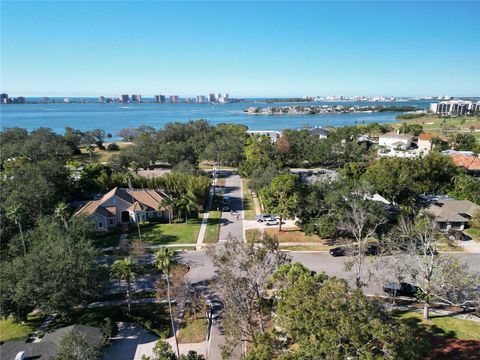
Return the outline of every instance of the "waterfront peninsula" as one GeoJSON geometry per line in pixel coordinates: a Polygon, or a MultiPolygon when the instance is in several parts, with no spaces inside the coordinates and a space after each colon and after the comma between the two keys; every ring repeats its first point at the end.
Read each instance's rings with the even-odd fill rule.
{"type": "Polygon", "coordinates": [[[243,111],[248,114],[259,115],[309,115],[324,114],[339,113],[337,114],[346,113],[362,113],[385,112],[399,112],[426,111],[415,106],[369,106],[335,105],[302,106],[300,105],[291,105],[289,106],[279,106],[257,107],[249,107],[244,109],[243,111]]]}

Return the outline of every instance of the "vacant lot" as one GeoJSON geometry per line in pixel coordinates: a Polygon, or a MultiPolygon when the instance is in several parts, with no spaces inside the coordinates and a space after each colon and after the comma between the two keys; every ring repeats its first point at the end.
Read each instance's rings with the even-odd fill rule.
{"type": "MultiPolygon", "coordinates": [[[[113,156],[119,153],[119,151],[99,150],[96,146],[95,149],[92,153],[92,162],[102,163],[106,163],[113,156]]],[[[90,163],[90,154],[85,147],[80,147],[81,153],[80,155],[76,155],[72,158],[83,163],[90,163]]],[[[116,142],[120,149],[125,147],[132,146],[132,143],[116,142]]],[[[110,143],[104,143],[106,149],[110,143]]]]}

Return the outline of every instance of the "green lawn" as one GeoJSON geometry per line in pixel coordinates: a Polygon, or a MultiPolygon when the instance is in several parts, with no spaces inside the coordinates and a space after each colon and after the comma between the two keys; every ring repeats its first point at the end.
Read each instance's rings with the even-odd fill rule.
{"type": "Polygon", "coordinates": [[[251,192],[248,187],[248,179],[242,179],[243,191],[243,199],[244,215],[246,220],[255,220],[255,215],[256,215],[254,203],[251,192]]]}
{"type": "MultiPolygon", "coordinates": [[[[198,217],[193,219],[189,219],[187,223],[157,224],[147,224],[141,226],[141,235],[142,239],[145,243],[154,245],[177,244],[195,244],[201,223],[201,221],[198,217]]],[[[132,227],[129,233],[132,235],[128,238],[138,237],[138,229],[132,227]]]]}
{"type": "MultiPolygon", "coordinates": [[[[109,161],[114,155],[118,155],[119,151],[100,150],[96,147],[92,154],[92,163],[105,163],[109,161]]],[[[85,147],[80,147],[81,154],[73,156],[73,160],[79,161],[83,163],[90,163],[90,155],[88,151],[87,151],[85,147]]],[[[127,144],[120,141],[115,143],[122,149],[126,147],[131,146],[131,144],[127,144]]],[[[109,144],[109,142],[103,143],[106,149],[109,144]]]]}
{"type": "Polygon", "coordinates": [[[214,210],[210,211],[205,234],[204,243],[216,243],[218,240],[220,224],[220,220],[221,212],[219,211],[214,210]]]}
{"type": "Polygon", "coordinates": [[[120,237],[120,233],[118,232],[100,232],[96,234],[95,235],[93,239],[93,243],[96,247],[100,248],[104,248],[118,246],[120,237]]]}
{"type": "Polygon", "coordinates": [[[465,230],[464,229],[464,233],[471,237],[474,240],[472,241],[480,242],[480,229],[474,228],[469,228],[465,230]]]}
{"type": "Polygon", "coordinates": [[[27,320],[24,324],[14,322],[13,318],[4,319],[0,320],[0,342],[15,340],[24,340],[40,325],[44,318],[40,315],[29,315],[27,320]]]}
{"type": "Polygon", "coordinates": [[[406,321],[410,326],[416,327],[423,325],[434,334],[461,339],[470,340],[475,340],[480,341],[480,322],[455,318],[446,316],[434,316],[428,321],[423,321],[421,313],[413,312],[396,312],[395,316],[406,321]]]}
{"type": "Polygon", "coordinates": [[[182,324],[178,334],[178,343],[196,343],[204,341],[206,338],[208,320],[204,317],[201,317],[196,320],[190,319],[187,321],[182,322],[182,324]]]}

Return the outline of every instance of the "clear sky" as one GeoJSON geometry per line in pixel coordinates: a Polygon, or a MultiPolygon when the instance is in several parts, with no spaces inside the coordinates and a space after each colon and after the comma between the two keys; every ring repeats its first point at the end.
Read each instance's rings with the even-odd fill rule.
{"type": "Polygon", "coordinates": [[[233,96],[372,95],[429,95],[480,96],[480,2],[221,2],[95,1],[26,2],[1,0],[1,90],[12,96],[89,96],[117,96],[122,93],[159,94],[175,94],[192,96],[212,92],[228,92],[233,96]]]}

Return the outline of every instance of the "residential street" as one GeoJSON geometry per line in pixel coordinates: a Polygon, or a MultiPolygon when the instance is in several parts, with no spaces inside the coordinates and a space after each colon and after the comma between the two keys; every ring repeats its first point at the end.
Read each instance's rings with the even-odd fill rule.
{"type": "Polygon", "coordinates": [[[239,240],[243,240],[243,218],[242,203],[241,178],[239,175],[232,175],[226,178],[225,194],[230,195],[231,205],[230,203],[231,212],[222,212],[219,238],[220,243],[226,240],[229,234],[235,237],[239,240]]]}

